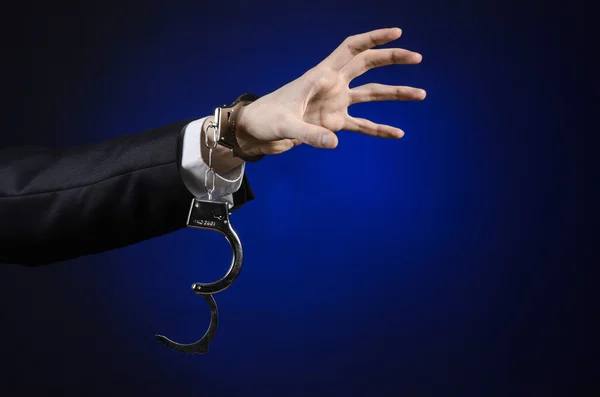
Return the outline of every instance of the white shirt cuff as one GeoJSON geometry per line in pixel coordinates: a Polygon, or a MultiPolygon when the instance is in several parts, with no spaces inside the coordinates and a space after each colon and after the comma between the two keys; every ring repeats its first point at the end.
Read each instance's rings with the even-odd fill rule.
{"type": "MultiPolygon", "coordinates": [[[[201,130],[206,117],[191,122],[185,127],[182,150],[181,177],[188,190],[198,199],[206,199],[208,195],[205,185],[205,172],[208,167],[201,155],[201,130]]],[[[245,169],[245,162],[224,174],[215,174],[215,188],[212,195],[212,199],[228,202],[232,207],[233,203],[232,194],[238,190],[241,186],[245,169]]]]}

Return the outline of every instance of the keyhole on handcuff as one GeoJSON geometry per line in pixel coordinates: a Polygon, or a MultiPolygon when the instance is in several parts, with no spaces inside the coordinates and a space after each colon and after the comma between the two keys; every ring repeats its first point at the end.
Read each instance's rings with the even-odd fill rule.
{"type": "Polygon", "coordinates": [[[230,121],[231,112],[228,111],[227,114],[227,120],[230,121]]]}
{"type": "Polygon", "coordinates": [[[225,216],[222,212],[218,210],[214,210],[212,213],[213,218],[214,218],[221,221],[224,220],[225,216]]]}

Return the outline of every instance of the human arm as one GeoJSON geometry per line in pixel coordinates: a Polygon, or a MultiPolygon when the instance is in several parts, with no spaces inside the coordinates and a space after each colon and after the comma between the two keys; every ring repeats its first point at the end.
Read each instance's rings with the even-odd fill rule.
{"type": "MultiPolygon", "coordinates": [[[[139,133],[123,136],[99,143],[62,149],[23,147],[0,149],[0,263],[11,263],[27,265],[43,265],[117,248],[162,235],[184,227],[195,187],[196,196],[202,196],[203,181],[195,179],[194,173],[188,174],[187,186],[182,179],[186,169],[182,167],[185,129],[193,120],[185,120],[139,133]]],[[[236,185],[222,184],[236,192],[225,192],[229,201],[236,202],[233,211],[254,197],[244,174],[236,185]]],[[[199,162],[187,155],[189,163],[199,162]]],[[[191,147],[194,143],[193,137],[187,141],[191,147]]],[[[222,168],[220,172],[232,171],[222,168]]]]}

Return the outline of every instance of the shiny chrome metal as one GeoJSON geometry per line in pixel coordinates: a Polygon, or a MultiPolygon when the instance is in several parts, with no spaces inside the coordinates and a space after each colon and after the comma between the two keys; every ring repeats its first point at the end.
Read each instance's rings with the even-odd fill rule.
{"type": "Polygon", "coordinates": [[[190,211],[188,218],[188,226],[191,227],[216,231],[222,234],[228,241],[232,249],[233,257],[229,268],[226,274],[219,280],[208,283],[195,282],[192,287],[194,291],[199,294],[212,294],[220,292],[228,288],[237,278],[240,274],[243,262],[243,250],[241,242],[237,234],[232,227],[229,218],[229,204],[225,202],[218,202],[194,199],[190,211]]]}
{"type": "Polygon", "coordinates": [[[229,218],[229,203],[201,200],[193,198],[186,225],[190,227],[216,231],[224,235],[232,248],[233,256],[229,269],[221,279],[210,283],[203,283],[197,282],[192,285],[192,289],[197,295],[201,295],[208,304],[211,312],[211,322],[204,336],[199,340],[191,344],[181,344],[173,341],[162,335],[156,335],[157,340],[178,352],[202,354],[208,352],[208,347],[214,336],[218,323],[218,309],[212,294],[220,292],[228,288],[236,280],[240,273],[243,261],[243,251],[240,239],[232,227],[229,218]]]}
{"type": "Polygon", "coordinates": [[[155,335],[156,339],[170,348],[185,354],[204,354],[208,352],[210,343],[214,337],[218,324],[218,308],[212,295],[202,295],[203,299],[207,302],[210,309],[210,315],[211,317],[209,326],[203,337],[199,340],[190,344],[181,344],[173,341],[162,335],[155,335]]]}

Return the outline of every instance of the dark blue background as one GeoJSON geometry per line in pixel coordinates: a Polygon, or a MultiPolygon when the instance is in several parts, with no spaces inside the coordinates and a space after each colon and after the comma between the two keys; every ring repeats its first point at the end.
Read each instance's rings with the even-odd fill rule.
{"type": "Polygon", "coordinates": [[[232,288],[216,296],[223,319],[208,356],[182,356],[154,341],[155,332],[186,342],[201,336],[209,320],[206,306],[189,290],[192,282],[216,279],[229,263],[229,247],[220,235],[189,229],[123,249],[41,268],[1,267],[1,395],[55,395],[334,396],[440,396],[579,395],[591,379],[583,364],[593,353],[585,317],[576,297],[575,272],[583,258],[576,134],[584,128],[581,64],[577,54],[585,47],[583,2],[537,2],[411,1],[371,0],[367,2],[169,2],[160,7],[125,0],[117,5],[24,5],[3,17],[3,145],[31,143],[61,146],[98,141],[190,117],[202,117],[246,91],[263,95],[294,79],[326,57],[346,36],[383,27],[400,26],[404,36],[392,45],[421,52],[425,58],[420,66],[392,66],[370,72],[356,80],[425,87],[429,95],[423,103],[381,103],[354,105],[351,114],[404,128],[406,137],[392,142],[341,131],[339,147],[334,152],[302,147],[246,168],[257,199],[231,217],[247,252],[243,272],[232,288]]]}

